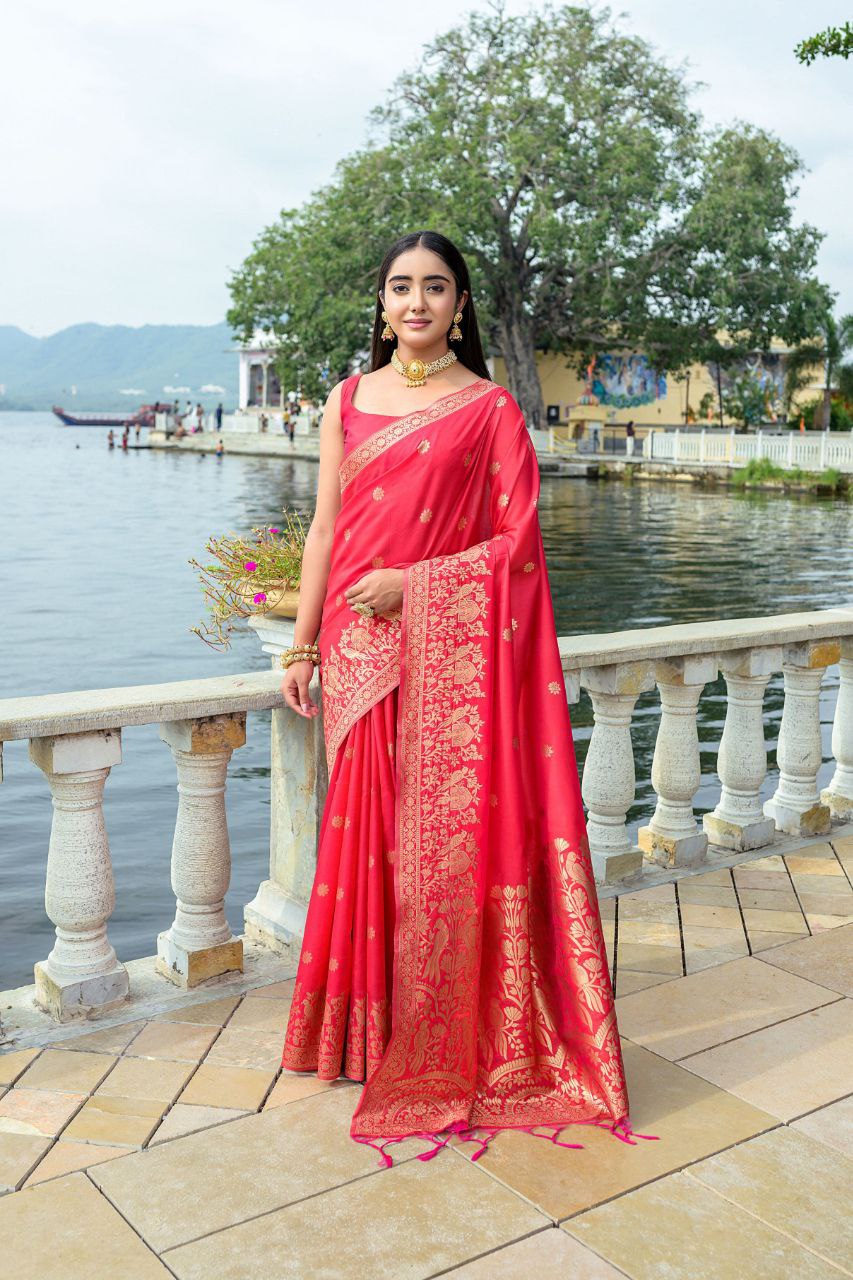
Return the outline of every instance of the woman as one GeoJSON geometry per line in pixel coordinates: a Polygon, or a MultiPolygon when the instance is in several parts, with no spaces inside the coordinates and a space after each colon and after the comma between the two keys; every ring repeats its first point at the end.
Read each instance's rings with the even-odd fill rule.
{"type": "Polygon", "coordinates": [[[319,713],[307,694],[314,661],[319,663],[330,783],[319,836],[318,861],[282,1058],[287,1069],[367,1081],[352,1120],[351,1135],[380,1149],[411,1134],[433,1139],[429,1159],[457,1132],[464,1140],[483,1130],[478,1156],[498,1129],[551,1127],[550,1141],[568,1123],[599,1124],[631,1143],[626,1087],[612,993],[591,866],[538,515],[539,471],[529,433],[513,395],[491,381],[481,347],[466,263],[446,237],[424,230],[394,243],[380,268],[370,373],[347,378],[330,392],[322,423],[317,510],[306,541],[294,649],[284,655],[283,697],[305,718],[319,713]]]}

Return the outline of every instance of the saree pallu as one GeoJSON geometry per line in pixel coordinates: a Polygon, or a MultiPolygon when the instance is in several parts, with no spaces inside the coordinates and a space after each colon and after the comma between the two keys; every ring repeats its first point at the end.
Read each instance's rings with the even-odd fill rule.
{"type": "Polygon", "coordinates": [[[346,452],[340,468],[341,494],[319,640],[329,787],[319,838],[317,869],[282,1057],[285,1068],[366,1080],[351,1126],[351,1137],[375,1145],[389,1165],[385,1145],[411,1135],[433,1138],[432,1156],[453,1135],[520,1127],[555,1142],[564,1125],[597,1124],[632,1144],[633,1133],[609,971],[591,863],[538,511],[539,469],[525,420],[509,391],[482,380],[365,434],[346,452]],[[343,592],[373,567],[404,569],[403,606],[392,613],[363,618],[348,606],[343,592]]]}

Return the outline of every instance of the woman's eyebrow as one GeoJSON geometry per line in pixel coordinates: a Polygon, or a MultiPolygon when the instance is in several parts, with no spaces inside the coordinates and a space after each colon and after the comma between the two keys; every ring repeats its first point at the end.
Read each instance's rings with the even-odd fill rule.
{"type": "MultiPolygon", "coordinates": [[[[427,275],[422,278],[425,280],[439,280],[449,282],[448,278],[439,274],[435,274],[431,275],[427,275]]],[[[398,281],[408,281],[412,279],[412,277],[408,275],[395,275],[389,278],[389,282],[398,281]]]]}

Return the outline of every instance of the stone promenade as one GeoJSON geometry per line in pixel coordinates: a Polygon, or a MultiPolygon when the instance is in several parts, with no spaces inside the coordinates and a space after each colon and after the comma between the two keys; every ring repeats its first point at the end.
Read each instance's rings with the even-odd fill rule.
{"type": "Polygon", "coordinates": [[[635,1131],[660,1137],[628,1145],[595,1127],[566,1128],[562,1140],[584,1143],[582,1150],[562,1149],[526,1133],[501,1133],[476,1163],[473,1144],[453,1144],[427,1163],[414,1158],[426,1145],[415,1139],[390,1147],[396,1165],[382,1170],[375,1150],[352,1143],[347,1130],[360,1088],[348,1081],[327,1085],[277,1069],[292,987],[293,963],[276,979],[229,995],[197,990],[167,1012],[92,1029],[91,1022],[51,1043],[0,1053],[0,1215],[4,1280],[244,1280],[351,1280],[448,1275],[464,1280],[612,1280],[623,1275],[645,1280],[808,1280],[853,1275],[850,1202],[853,1176],[853,835],[808,841],[801,848],[650,888],[601,898],[635,1131]]]}

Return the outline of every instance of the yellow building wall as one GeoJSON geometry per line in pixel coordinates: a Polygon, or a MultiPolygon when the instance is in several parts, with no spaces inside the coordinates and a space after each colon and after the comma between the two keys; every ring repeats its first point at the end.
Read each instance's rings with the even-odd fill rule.
{"type": "MultiPolygon", "coordinates": [[[[705,393],[712,392],[716,406],[716,383],[705,364],[696,364],[690,368],[689,386],[686,378],[678,380],[670,374],[666,375],[666,394],[647,403],[623,407],[605,404],[607,422],[619,426],[633,420],[636,427],[673,426],[684,424],[688,393],[690,407],[697,423],[699,419],[699,405],[705,393]]],[[[585,388],[585,381],[566,365],[566,357],[553,353],[538,353],[537,364],[544,405],[560,405],[560,423],[567,423],[569,415],[569,408],[577,403],[585,388]]],[[[815,369],[812,384],[793,398],[796,405],[815,398],[822,390],[821,369],[815,369]]],[[[509,386],[505,360],[497,355],[494,359],[494,379],[501,385],[509,386]]],[[[788,349],[782,343],[774,343],[771,350],[781,353],[788,349]]],[[[711,425],[719,425],[719,415],[712,406],[711,425]]],[[[724,414],[724,425],[735,425],[735,421],[724,414]]]]}

